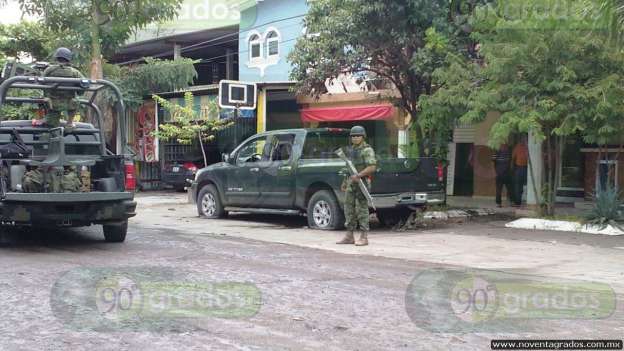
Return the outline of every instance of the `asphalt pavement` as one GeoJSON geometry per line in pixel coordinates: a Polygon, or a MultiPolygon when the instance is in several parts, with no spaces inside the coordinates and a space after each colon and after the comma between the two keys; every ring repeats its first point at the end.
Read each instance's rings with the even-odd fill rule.
{"type": "Polygon", "coordinates": [[[484,221],[443,225],[412,232],[394,232],[378,227],[373,230],[370,247],[338,246],[333,243],[342,233],[307,230],[305,218],[238,214],[217,222],[196,217],[193,206],[185,203],[183,194],[149,194],[139,196],[139,216],[131,221],[126,242],[118,245],[104,242],[100,227],[47,231],[4,231],[0,237],[0,297],[2,304],[0,323],[0,350],[451,350],[487,350],[495,338],[570,339],[622,338],[624,327],[622,296],[623,238],[504,229],[503,223],[484,221]],[[548,296],[561,297],[561,292],[581,305],[563,310],[549,303],[548,296]],[[486,290],[498,303],[490,304],[486,297],[464,299],[463,292],[473,297],[486,290]]]}

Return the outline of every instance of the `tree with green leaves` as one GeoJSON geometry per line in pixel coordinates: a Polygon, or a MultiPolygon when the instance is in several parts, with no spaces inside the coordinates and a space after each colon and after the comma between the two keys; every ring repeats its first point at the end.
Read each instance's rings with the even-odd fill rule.
{"type": "Polygon", "coordinates": [[[450,51],[469,52],[472,47],[468,39],[467,16],[480,1],[414,0],[365,1],[359,0],[319,0],[310,3],[310,8],[305,18],[305,24],[308,34],[300,38],[289,58],[293,65],[291,79],[297,82],[296,88],[300,94],[318,95],[323,93],[326,79],[334,78],[343,73],[362,73],[390,81],[401,97],[394,102],[411,116],[413,130],[418,142],[418,150],[423,151],[424,134],[422,126],[419,122],[419,96],[431,94],[434,90],[431,81],[434,70],[444,64],[445,55],[450,51]]]}
{"type": "MultiPolygon", "coordinates": [[[[545,16],[537,11],[543,0],[522,1],[523,10],[518,12],[500,11],[500,7],[481,7],[476,11],[471,23],[474,27],[473,37],[480,45],[479,60],[466,61],[454,56],[447,57],[452,63],[434,74],[437,91],[433,96],[421,99],[427,123],[438,124],[458,117],[467,122],[478,122],[483,120],[488,112],[497,111],[501,115],[491,129],[489,142],[492,147],[497,147],[515,133],[531,133],[544,142],[545,158],[544,191],[535,188],[537,194],[543,193],[542,203],[546,214],[553,215],[561,139],[581,134],[586,141],[600,143],[624,131],[622,116],[624,105],[624,55],[618,50],[613,50],[608,38],[591,30],[591,24],[580,16],[545,16]]],[[[581,13],[576,7],[572,14],[581,13]]]]}
{"type": "Polygon", "coordinates": [[[43,25],[36,22],[22,21],[16,24],[0,24],[0,55],[17,58],[24,55],[29,56],[35,61],[46,61],[54,49],[53,45],[59,42],[59,37],[43,25]]]}
{"type": "Polygon", "coordinates": [[[145,98],[155,92],[162,92],[173,91],[186,88],[192,84],[197,75],[197,73],[194,65],[197,61],[187,58],[183,58],[176,60],[163,60],[151,58],[145,58],[145,63],[128,66],[121,66],[109,64],[104,64],[104,71],[106,78],[114,82],[121,90],[127,107],[134,111],[143,104],[145,98]]]}
{"type": "Polygon", "coordinates": [[[216,100],[208,100],[207,111],[203,116],[194,109],[194,95],[190,92],[184,93],[184,103],[183,105],[172,102],[157,95],[153,95],[153,99],[171,115],[172,119],[172,123],[163,124],[159,125],[159,129],[153,133],[154,136],[165,139],[174,139],[183,144],[191,144],[198,141],[204,160],[204,165],[208,166],[207,156],[204,147],[204,142],[214,140],[216,132],[231,125],[232,121],[225,119],[219,119],[219,108],[216,100]]]}
{"type": "Polygon", "coordinates": [[[582,12],[591,23],[594,29],[607,35],[613,44],[621,48],[622,43],[624,43],[624,0],[603,0],[599,1],[591,0],[582,0],[582,12]]]}
{"type": "MultiPolygon", "coordinates": [[[[16,61],[17,64],[21,58],[36,60],[46,60],[50,53],[53,43],[60,41],[57,36],[44,26],[38,23],[25,21],[22,21],[16,24],[0,24],[0,70],[4,68],[5,64],[9,61],[16,61]]],[[[0,114],[4,120],[27,119],[37,118],[40,106],[31,104],[5,104],[0,109],[0,114]]],[[[7,95],[15,97],[26,97],[41,96],[41,91],[21,90],[10,90],[7,95]]],[[[21,65],[21,68],[31,69],[30,65],[21,65]]]]}
{"type": "Polygon", "coordinates": [[[88,52],[90,59],[90,75],[94,80],[103,78],[102,63],[102,55],[108,56],[125,43],[133,32],[151,23],[175,18],[183,0],[32,0],[19,0],[22,10],[27,13],[41,16],[44,24],[52,30],[58,33],[70,31],[80,39],[72,48],[88,52]]]}

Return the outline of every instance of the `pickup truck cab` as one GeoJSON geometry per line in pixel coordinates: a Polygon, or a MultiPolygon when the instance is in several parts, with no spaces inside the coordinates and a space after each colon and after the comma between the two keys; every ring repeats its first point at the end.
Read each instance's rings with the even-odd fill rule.
{"type": "MultiPolygon", "coordinates": [[[[262,133],[250,137],[229,154],[224,155],[224,161],[199,170],[191,186],[189,196],[197,205],[198,214],[207,218],[220,218],[226,216],[228,211],[243,212],[298,214],[307,215],[309,227],[329,230],[342,228],[344,224],[343,204],[345,195],[340,188],[346,173],[346,164],[333,152],[339,148],[346,146],[349,141],[349,130],[336,128],[278,130],[262,133]]],[[[394,215],[410,208],[445,202],[443,180],[436,161],[432,158],[406,159],[378,159],[377,170],[373,177],[371,192],[380,221],[389,220],[394,215]]]]}
{"type": "Polygon", "coordinates": [[[8,91],[23,89],[30,91],[40,91],[54,89],[81,93],[90,91],[94,97],[90,100],[79,100],[80,104],[91,110],[98,126],[88,123],[76,123],[70,129],[63,123],[56,127],[40,125],[30,120],[3,120],[0,113],[0,150],[8,150],[7,146],[16,145],[16,138],[25,151],[21,153],[0,153],[0,226],[65,227],[89,226],[95,224],[102,225],[105,239],[110,242],[123,242],[126,236],[129,218],[135,216],[134,185],[133,165],[129,154],[124,152],[126,143],[125,130],[125,109],[120,91],[113,83],[103,80],[46,77],[16,76],[4,80],[0,86],[0,108],[6,104],[31,104],[45,106],[47,101],[42,97],[18,97],[8,91]],[[107,149],[103,131],[103,118],[99,107],[94,103],[95,95],[105,89],[110,90],[116,98],[115,102],[118,130],[120,137],[118,152],[113,152],[107,149]],[[41,185],[30,191],[25,186],[29,172],[38,172],[41,176],[41,185]],[[79,181],[80,188],[53,185],[72,178],[79,181]]]}

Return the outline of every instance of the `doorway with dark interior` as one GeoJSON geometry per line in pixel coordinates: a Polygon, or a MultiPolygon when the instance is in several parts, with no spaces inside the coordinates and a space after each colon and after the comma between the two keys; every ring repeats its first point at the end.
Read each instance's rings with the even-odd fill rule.
{"type": "Polygon", "coordinates": [[[474,143],[457,143],[456,148],[454,186],[453,194],[457,196],[472,196],[474,192],[474,143]]]}

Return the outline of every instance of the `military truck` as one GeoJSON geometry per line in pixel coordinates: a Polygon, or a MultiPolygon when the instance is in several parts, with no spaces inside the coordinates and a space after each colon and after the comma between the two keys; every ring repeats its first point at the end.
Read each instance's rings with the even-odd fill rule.
{"type": "MultiPolygon", "coordinates": [[[[198,214],[207,218],[220,218],[228,215],[227,211],[306,215],[310,227],[329,230],[343,228],[344,222],[343,206],[345,193],[339,189],[346,176],[346,165],[334,151],[349,144],[349,130],[337,128],[321,128],[316,129],[295,129],[271,131],[255,135],[246,140],[231,153],[224,155],[224,161],[199,170],[190,188],[189,197],[196,202],[198,214]]],[[[433,158],[422,157],[417,159],[402,158],[379,159],[377,170],[373,177],[371,193],[378,218],[385,224],[393,224],[412,211],[427,205],[446,203],[442,166],[433,158]]]]}
{"type": "Polygon", "coordinates": [[[126,236],[129,218],[135,215],[136,203],[134,199],[134,166],[126,149],[125,108],[120,90],[111,81],[50,77],[16,76],[5,79],[0,85],[0,108],[10,104],[33,104],[44,109],[48,101],[39,92],[53,89],[77,92],[79,97],[86,92],[90,92],[89,99],[79,99],[80,104],[92,112],[97,125],[77,122],[69,129],[63,122],[57,127],[38,125],[30,120],[4,120],[0,112],[0,226],[61,227],[74,227],[94,225],[102,225],[105,240],[109,242],[123,242],[126,236]],[[115,99],[116,122],[119,139],[116,152],[110,151],[106,144],[103,129],[103,117],[100,109],[94,102],[97,96],[107,90],[115,99]],[[40,179],[37,187],[27,189],[25,180],[33,174],[40,174],[40,179]],[[11,93],[19,90],[31,92],[36,96],[32,97],[11,93]],[[71,189],[63,183],[67,179],[73,179],[77,188],[71,189]]]}

